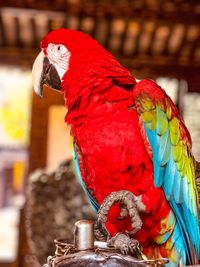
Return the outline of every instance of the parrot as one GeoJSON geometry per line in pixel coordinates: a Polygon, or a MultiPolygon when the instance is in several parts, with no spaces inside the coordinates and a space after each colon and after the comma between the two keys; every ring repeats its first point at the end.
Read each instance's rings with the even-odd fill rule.
{"type": "MultiPolygon", "coordinates": [[[[73,137],[76,163],[83,187],[96,211],[98,211],[105,198],[115,191],[127,190],[137,197],[144,210],[139,213],[143,224],[134,236],[142,246],[144,254],[150,259],[165,257],[169,259],[168,266],[176,266],[197,263],[200,257],[200,240],[198,194],[195,182],[195,161],[192,151],[192,140],[189,132],[173,101],[157,83],[149,79],[136,80],[129,70],[120,64],[118,60],[97,41],[85,33],[77,30],[61,28],[48,33],[41,42],[41,50],[35,60],[32,69],[33,86],[37,95],[42,96],[44,84],[63,94],[67,111],[65,121],[71,128],[71,133],[73,137]]],[[[106,227],[112,237],[120,232],[124,233],[132,228],[129,216],[119,220],[120,205],[116,204],[109,210],[106,227]]]]}

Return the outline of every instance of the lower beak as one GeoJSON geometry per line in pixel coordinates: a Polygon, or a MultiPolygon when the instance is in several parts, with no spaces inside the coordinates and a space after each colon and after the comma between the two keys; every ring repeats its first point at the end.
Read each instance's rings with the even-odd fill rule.
{"type": "Polygon", "coordinates": [[[43,89],[43,85],[46,85],[51,88],[55,90],[61,91],[61,81],[59,76],[57,72],[55,67],[51,64],[47,57],[45,57],[42,51],[41,51],[34,62],[32,70],[32,77],[34,90],[38,96],[42,97],[43,89]]]}

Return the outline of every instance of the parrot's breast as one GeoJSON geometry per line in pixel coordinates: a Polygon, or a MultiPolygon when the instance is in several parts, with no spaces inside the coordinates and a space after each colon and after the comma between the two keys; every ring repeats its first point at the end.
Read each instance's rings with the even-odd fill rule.
{"type": "Polygon", "coordinates": [[[122,108],[120,111],[120,105],[116,105],[116,108],[111,112],[102,116],[98,116],[84,120],[84,124],[77,127],[73,133],[75,134],[75,141],[81,149],[87,169],[91,176],[88,182],[93,188],[95,192],[95,195],[99,202],[102,202],[106,195],[110,194],[113,190],[126,189],[131,188],[138,195],[149,187],[152,182],[152,163],[147,153],[140,134],[140,130],[138,124],[138,118],[135,111],[122,108]],[[101,185],[106,183],[105,187],[101,185]]]}

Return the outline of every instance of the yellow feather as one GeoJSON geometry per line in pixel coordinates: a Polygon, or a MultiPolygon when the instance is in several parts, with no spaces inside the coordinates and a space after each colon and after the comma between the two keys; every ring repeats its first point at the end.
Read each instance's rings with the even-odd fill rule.
{"type": "Polygon", "coordinates": [[[172,115],[172,110],[170,106],[170,105],[166,99],[166,114],[168,119],[170,120],[172,115]]]}
{"type": "Polygon", "coordinates": [[[142,118],[145,123],[149,123],[152,122],[153,118],[155,115],[155,111],[154,110],[152,111],[146,111],[141,114],[142,118]]]}
{"type": "Polygon", "coordinates": [[[150,98],[146,97],[144,99],[143,97],[140,101],[140,102],[142,106],[145,111],[149,111],[155,109],[155,106],[150,98]]]}

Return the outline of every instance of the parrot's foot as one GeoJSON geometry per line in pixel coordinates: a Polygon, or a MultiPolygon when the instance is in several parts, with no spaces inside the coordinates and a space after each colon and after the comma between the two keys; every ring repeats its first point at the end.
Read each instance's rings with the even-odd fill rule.
{"type": "Polygon", "coordinates": [[[111,207],[115,204],[115,203],[120,202],[122,207],[120,214],[118,217],[119,220],[123,220],[127,215],[129,215],[131,219],[131,224],[133,228],[133,230],[129,232],[128,230],[126,234],[133,235],[142,228],[142,221],[139,215],[139,212],[145,212],[146,210],[145,206],[142,202],[141,200],[141,196],[136,196],[132,193],[129,191],[123,190],[119,191],[113,192],[108,196],[106,197],[104,201],[100,207],[98,214],[97,223],[97,227],[101,233],[109,239],[110,235],[107,230],[105,226],[105,222],[107,221],[107,216],[111,207]]]}
{"type": "Polygon", "coordinates": [[[108,241],[111,237],[111,236],[107,230],[103,223],[99,223],[99,225],[96,220],[95,224],[94,231],[95,238],[99,241],[108,241]]]}
{"type": "Polygon", "coordinates": [[[127,255],[133,255],[139,258],[143,259],[143,253],[142,253],[140,248],[139,243],[138,241],[132,238],[131,238],[127,235],[122,233],[118,233],[117,235],[113,237],[107,242],[109,247],[114,247],[115,249],[119,249],[122,254],[127,255]]]}

